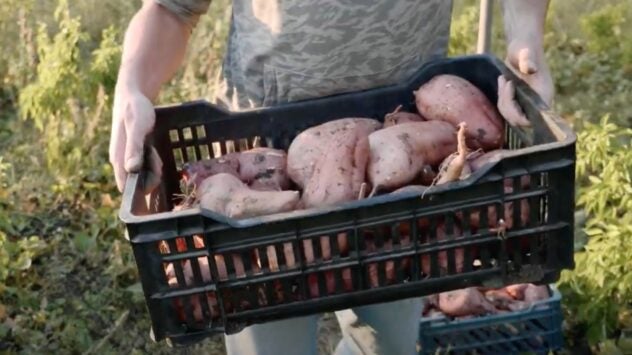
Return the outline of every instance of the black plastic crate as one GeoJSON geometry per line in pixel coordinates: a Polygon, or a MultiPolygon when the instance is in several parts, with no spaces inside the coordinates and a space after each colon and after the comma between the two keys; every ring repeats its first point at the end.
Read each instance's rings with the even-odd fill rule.
{"type": "Polygon", "coordinates": [[[437,74],[453,74],[465,78],[481,89],[493,103],[497,100],[497,77],[501,72],[515,80],[519,80],[496,58],[484,55],[439,60],[426,64],[411,80],[398,85],[231,114],[204,101],[157,109],[156,128],[149,142],[155,146],[163,160],[163,182],[151,195],[143,196],[144,173],[130,175],[126,183],[120,216],[125,224],[134,252],[156,340],[167,338],[174,344],[189,344],[213,333],[234,333],[251,324],[419,296],[477,285],[496,287],[518,282],[549,283],[558,279],[560,270],[574,268],[573,253],[575,146],[576,136],[568,126],[546,106],[522,80],[516,83],[517,98],[534,126],[527,130],[506,129],[506,148],[511,149],[500,161],[459,182],[434,187],[421,198],[415,193],[379,196],[329,208],[304,210],[236,221],[198,208],[175,212],[173,194],[179,192],[179,171],[184,163],[246,149],[256,145],[285,149],[299,132],[311,126],[342,117],[367,117],[381,119],[399,105],[414,112],[413,91],[437,74]],[[490,227],[486,211],[493,208],[499,217],[508,203],[513,203],[515,225],[504,237],[490,227]],[[302,243],[312,243],[316,261],[307,264],[302,243]],[[334,257],[323,261],[319,242],[327,240],[334,257]],[[522,201],[527,201],[529,209],[527,223],[520,223],[522,201]],[[470,229],[470,218],[478,210],[480,217],[480,229],[470,229]],[[444,222],[447,238],[437,241],[436,225],[444,222]],[[170,266],[176,278],[169,285],[164,269],[170,266]],[[289,268],[285,251],[289,251],[298,265],[289,268]],[[339,241],[349,244],[348,253],[340,254],[339,241]],[[369,283],[369,273],[378,273],[378,284],[369,283]],[[505,183],[512,183],[514,193],[504,194],[505,183]],[[227,269],[228,277],[218,277],[218,267],[227,269]],[[277,263],[269,263],[269,255],[278,257],[277,263]],[[529,182],[527,188],[520,182],[526,175],[529,182]],[[405,236],[412,236],[413,243],[404,243],[405,236]],[[377,248],[367,248],[368,237],[377,248]],[[396,269],[394,276],[387,273],[386,268],[396,269]],[[462,269],[455,261],[463,257],[462,269]],[[259,263],[251,257],[258,252],[259,263]],[[316,286],[319,295],[310,292],[316,286]]]}
{"type": "Polygon", "coordinates": [[[557,289],[550,287],[551,298],[533,303],[530,308],[505,314],[492,315],[462,320],[451,320],[447,318],[430,318],[422,317],[419,330],[419,355],[464,354],[494,355],[499,354],[547,354],[552,351],[557,351],[562,349],[564,345],[562,326],[563,318],[561,307],[561,295],[557,289]]]}

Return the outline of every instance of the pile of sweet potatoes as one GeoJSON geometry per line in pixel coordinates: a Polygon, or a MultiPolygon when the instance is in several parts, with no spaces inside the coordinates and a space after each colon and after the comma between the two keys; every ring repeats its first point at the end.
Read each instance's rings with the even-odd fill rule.
{"type": "Polygon", "coordinates": [[[369,118],[342,118],[309,128],[294,138],[287,152],[278,149],[257,147],[243,152],[230,153],[221,157],[189,163],[183,169],[183,179],[188,186],[194,186],[195,197],[188,200],[185,207],[196,205],[233,218],[245,218],[309,208],[330,206],[382,193],[394,192],[412,185],[426,186],[446,183],[465,178],[499,155],[503,142],[503,120],[496,108],[479,89],[465,79],[451,75],[438,75],[414,92],[417,112],[404,112],[401,105],[380,120],[369,118]]]}
{"type": "Polygon", "coordinates": [[[536,302],[545,300],[551,297],[548,286],[540,286],[532,284],[516,284],[500,288],[479,288],[473,287],[436,294],[426,297],[422,314],[422,316],[431,318],[440,317],[445,317],[457,319],[466,319],[493,314],[500,314],[519,311],[530,308],[536,302]]]}
{"type": "MultiPolygon", "coordinates": [[[[337,119],[309,128],[296,136],[287,151],[262,147],[186,164],[182,171],[182,183],[191,193],[175,209],[179,210],[197,206],[236,219],[254,217],[303,209],[326,207],[387,193],[417,191],[421,194],[432,186],[450,183],[465,178],[501,156],[504,142],[504,121],[494,106],[479,89],[460,77],[440,74],[413,92],[417,112],[403,112],[401,105],[381,119],[354,117],[337,119]]],[[[245,270],[243,261],[238,254],[231,256],[235,275],[227,275],[224,255],[214,257],[220,279],[244,277],[251,272],[276,271],[280,267],[297,268],[299,256],[288,242],[280,256],[274,246],[267,247],[263,265],[261,251],[253,251],[251,266],[254,270],[245,270]]],[[[349,251],[348,236],[343,233],[332,239],[326,236],[304,240],[299,247],[307,265],[317,262],[313,248],[321,250],[319,263],[331,260],[332,242],[342,257],[349,251]]],[[[324,289],[320,288],[315,276],[308,279],[309,297],[318,297],[335,292],[333,273],[328,271],[324,289]]],[[[506,205],[504,216],[497,216],[497,211],[490,211],[487,217],[490,227],[512,228],[514,222],[511,205],[506,205]]],[[[173,265],[168,263],[165,270],[169,285],[179,287],[173,265]]],[[[369,286],[379,287],[376,265],[368,265],[369,286]]],[[[203,282],[211,281],[208,259],[199,260],[203,282]]],[[[343,270],[343,290],[352,290],[351,270],[343,270]]],[[[364,236],[366,251],[377,250],[372,233],[364,236]]],[[[190,264],[182,267],[187,286],[194,280],[190,264]]],[[[438,222],[435,235],[440,240],[446,237],[443,221],[438,222]]],[[[476,212],[468,216],[472,228],[477,230],[480,217],[476,212]]],[[[457,272],[461,271],[463,264],[463,250],[456,250],[457,272]]],[[[386,266],[386,279],[393,281],[396,271],[392,264],[386,266]]],[[[410,231],[400,231],[402,244],[411,243],[410,231]]],[[[439,265],[444,270],[447,266],[447,254],[439,252],[439,265]]],[[[429,259],[422,257],[421,273],[429,274],[429,259]]],[[[199,299],[195,297],[194,304],[197,319],[201,311],[199,299]]],[[[196,247],[204,248],[202,237],[196,237],[196,247]]],[[[449,233],[460,234],[462,230],[455,225],[449,233]]],[[[209,308],[214,308],[218,302],[209,298],[209,308]]],[[[164,242],[161,251],[170,253],[164,242]]],[[[389,247],[388,239],[381,247],[389,247]]],[[[512,186],[506,186],[506,191],[511,192],[512,186]]],[[[258,303],[269,303],[265,298],[258,303]]]]}

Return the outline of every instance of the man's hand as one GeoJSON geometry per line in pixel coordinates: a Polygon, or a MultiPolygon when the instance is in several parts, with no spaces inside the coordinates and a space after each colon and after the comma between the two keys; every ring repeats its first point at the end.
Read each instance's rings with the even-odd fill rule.
{"type": "Polygon", "coordinates": [[[147,136],[153,129],[155,122],[155,112],[152,102],[138,91],[117,88],[114,101],[112,131],[109,150],[110,162],[113,166],[118,190],[122,192],[128,173],[135,173],[140,171],[145,163],[149,169],[149,173],[145,182],[145,192],[151,192],[160,182],[162,167],[162,163],[159,156],[153,146],[146,153],[144,144],[147,136]]]}
{"type": "Polygon", "coordinates": [[[209,1],[200,0],[195,2],[171,1],[164,1],[169,7],[164,7],[154,0],[144,1],[142,9],[133,17],[126,33],[114,101],[112,128],[109,153],[110,162],[113,166],[118,189],[122,193],[128,173],[139,172],[144,166],[149,170],[144,183],[145,193],[151,192],[160,182],[162,167],[162,161],[154,148],[145,146],[146,137],[153,130],[155,122],[155,113],[153,103],[159,93],[161,85],[166,82],[173,76],[183,59],[192,27],[200,13],[207,8],[209,1]]]}
{"type": "MultiPolygon", "coordinates": [[[[548,0],[509,0],[502,3],[505,25],[505,30],[508,44],[507,51],[506,64],[514,73],[528,84],[543,100],[547,105],[551,104],[554,93],[554,88],[552,78],[544,56],[543,39],[544,22],[548,6],[548,0]]],[[[515,87],[513,82],[509,81],[501,75],[498,79],[498,109],[511,125],[518,126],[531,126],[515,98],[515,87]]]]}
{"type": "MultiPolygon", "coordinates": [[[[544,57],[542,48],[534,48],[526,44],[520,44],[513,42],[509,45],[506,63],[513,72],[528,84],[533,90],[537,92],[546,104],[550,105],[552,101],[554,91],[552,78],[544,57]]],[[[515,99],[515,88],[514,83],[508,80],[502,74],[498,79],[498,108],[501,114],[507,119],[509,123],[515,126],[530,126],[530,122],[526,118],[524,113],[515,99]]]]}

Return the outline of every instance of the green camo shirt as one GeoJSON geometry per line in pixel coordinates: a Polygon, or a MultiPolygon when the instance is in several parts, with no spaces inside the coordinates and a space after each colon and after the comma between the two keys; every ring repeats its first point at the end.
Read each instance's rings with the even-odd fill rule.
{"type": "MultiPolygon", "coordinates": [[[[426,61],[444,55],[447,47],[452,6],[452,0],[233,0],[233,13],[228,44],[217,102],[235,110],[274,105],[286,102],[387,85],[406,79],[426,61]]],[[[190,21],[207,11],[210,0],[154,0],[186,20],[190,21]]]]}

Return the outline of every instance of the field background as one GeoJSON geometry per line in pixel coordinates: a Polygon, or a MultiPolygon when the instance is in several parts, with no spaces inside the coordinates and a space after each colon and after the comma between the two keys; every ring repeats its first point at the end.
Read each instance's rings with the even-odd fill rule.
{"type": "MultiPolygon", "coordinates": [[[[4,0],[0,1],[0,257],[0,354],[67,354],[174,353],[163,344],[155,344],[148,338],[149,322],[131,251],[116,215],[120,200],[107,159],[112,96],[119,60],[122,34],[141,0],[49,0],[4,0]]],[[[632,353],[627,334],[632,332],[632,130],[632,2],[625,0],[594,0],[590,1],[553,1],[547,19],[546,52],[556,85],[555,109],[578,131],[576,270],[564,273],[559,285],[564,297],[568,349],[574,353],[591,352],[609,354],[632,353]]],[[[211,96],[222,56],[230,13],[229,0],[214,0],[209,16],[204,16],[195,33],[184,67],[163,91],[159,102],[170,103],[211,96]]],[[[478,1],[455,0],[449,55],[474,53],[478,16],[478,1]]],[[[338,335],[330,314],[321,326],[321,352],[327,355],[335,346],[338,335]]],[[[505,56],[501,17],[496,8],[493,52],[500,57],[505,56]]],[[[210,354],[223,354],[222,338],[207,341],[196,348],[210,354]]]]}

